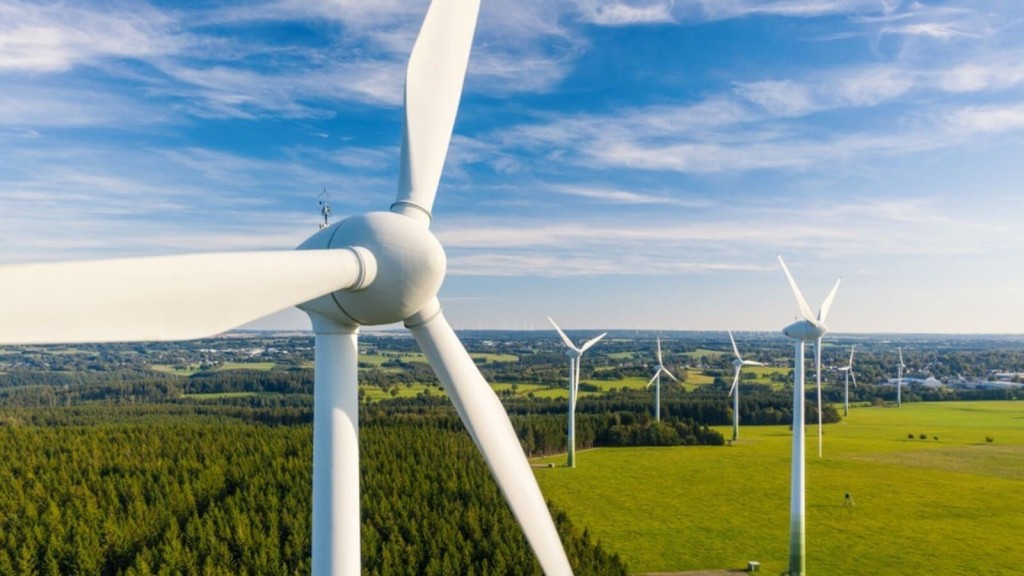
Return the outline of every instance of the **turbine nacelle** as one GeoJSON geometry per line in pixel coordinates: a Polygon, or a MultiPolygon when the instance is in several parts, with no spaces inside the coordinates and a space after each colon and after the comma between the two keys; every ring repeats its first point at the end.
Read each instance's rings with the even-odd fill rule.
{"type": "Polygon", "coordinates": [[[298,250],[333,249],[353,249],[364,264],[364,281],[357,290],[344,290],[331,293],[300,305],[301,309],[310,314],[348,325],[375,325],[395,323],[408,319],[434,299],[443,281],[446,269],[446,257],[440,243],[427,227],[426,222],[391,212],[372,212],[367,214],[349,217],[316,233],[299,246],[298,250]]]}
{"type": "Polygon", "coordinates": [[[827,328],[823,323],[815,324],[805,320],[800,320],[784,328],[782,332],[786,336],[792,339],[807,342],[815,342],[827,333],[827,328]]]}

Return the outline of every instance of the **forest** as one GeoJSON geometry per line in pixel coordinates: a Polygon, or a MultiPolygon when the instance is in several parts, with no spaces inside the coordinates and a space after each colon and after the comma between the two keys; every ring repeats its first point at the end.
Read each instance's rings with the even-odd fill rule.
{"type": "MultiPolygon", "coordinates": [[[[0,574],[225,574],[308,574],[310,545],[311,415],[305,409],[298,419],[289,409],[170,405],[95,404],[62,408],[3,409],[0,413],[0,500],[0,574]]],[[[398,414],[370,409],[364,413],[361,440],[363,574],[540,574],[540,569],[478,452],[452,411],[398,414]]],[[[581,574],[626,574],[626,567],[557,510],[552,511],[574,568],[581,574]]]]}

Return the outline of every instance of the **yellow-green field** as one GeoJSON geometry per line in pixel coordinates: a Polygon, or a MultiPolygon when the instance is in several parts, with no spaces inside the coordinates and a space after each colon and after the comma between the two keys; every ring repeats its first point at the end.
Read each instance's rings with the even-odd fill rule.
{"type": "MultiPolygon", "coordinates": [[[[900,408],[857,408],[844,422],[826,427],[824,458],[818,459],[813,426],[808,428],[807,459],[807,567],[811,574],[1008,574],[1024,563],[1024,548],[1018,545],[1024,530],[1024,403],[1013,402],[909,403],[900,408]],[[842,507],[846,492],[852,493],[855,507],[842,507]]],[[[556,468],[535,470],[545,495],[611,550],[619,553],[634,573],[706,569],[740,569],[750,560],[760,561],[765,574],[783,573],[787,564],[791,435],[787,427],[742,427],[740,440],[730,447],[615,448],[578,452],[576,469],[556,468]]],[[[564,456],[542,460],[562,464],[564,456]]]]}
{"type": "MultiPolygon", "coordinates": [[[[268,371],[274,368],[275,362],[224,362],[216,366],[212,371],[244,370],[268,371]]],[[[152,364],[149,369],[159,372],[167,373],[179,376],[188,377],[200,371],[199,365],[191,365],[186,368],[177,368],[171,365],[165,364],[152,364]]]]}

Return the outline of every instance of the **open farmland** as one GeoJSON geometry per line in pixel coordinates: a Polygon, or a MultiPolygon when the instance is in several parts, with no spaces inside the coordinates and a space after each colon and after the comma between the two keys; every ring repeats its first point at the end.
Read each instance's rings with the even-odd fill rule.
{"type": "MultiPolygon", "coordinates": [[[[807,449],[807,562],[809,571],[821,574],[1001,574],[1024,561],[1018,538],[1024,526],[1024,404],[1017,402],[953,402],[906,405],[902,408],[858,408],[842,423],[826,427],[824,459],[817,459],[813,425],[809,428],[807,449]],[[852,493],[856,506],[842,507],[845,493],[852,493]]],[[[791,433],[786,427],[742,427],[740,441],[729,447],[610,448],[580,452],[576,470],[557,467],[536,471],[546,496],[626,561],[633,573],[745,567],[748,560],[758,560],[767,574],[784,572],[787,562],[791,433]]]]}

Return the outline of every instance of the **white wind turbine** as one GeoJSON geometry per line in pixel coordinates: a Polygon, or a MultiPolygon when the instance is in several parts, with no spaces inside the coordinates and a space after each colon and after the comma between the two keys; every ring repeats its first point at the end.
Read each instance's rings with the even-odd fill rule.
{"type": "Polygon", "coordinates": [[[901,407],[902,376],[904,368],[906,368],[903,360],[901,347],[898,347],[899,357],[898,373],[897,386],[897,407],[901,407]]]}
{"type": "Polygon", "coordinates": [[[795,341],[793,419],[793,442],[792,446],[789,572],[789,576],[803,576],[805,572],[805,482],[804,397],[804,349],[807,342],[819,342],[827,330],[825,321],[839,285],[838,280],[822,304],[817,317],[814,316],[780,255],[778,258],[786,275],[804,320],[797,321],[783,329],[784,334],[795,341]]]}
{"type": "Polygon", "coordinates": [[[857,386],[854,372],[853,371],[853,361],[855,346],[852,346],[848,365],[838,368],[839,371],[844,373],[844,417],[848,416],[849,408],[849,382],[852,377],[855,388],[857,386]]]}
{"type": "Polygon", "coordinates": [[[29,344],[194,339],[218,333],[296,304],[310,316],[315,337],[312,546],[312,574],[359,574],[361,565],[357,363],[359,326],[403,322],[419,344],[496,479],[546,574],[571,574],[571,568],[541,492],[502,405],[445,319],[436,296],[447,268],[444,250],[430,230],[431,211],[455,120],[479,9],[479,0],[434,0],[428,10],[407,66],[404,125],[397,198],[389,210],[347,218],[316,233],[295,250],[245,253],[221,253],[0,267],[0,344],[29,344]]]}
{"type": "Polygon", "coordinates": [[[733,396],[733,440],[738,440],[739,420],[739,389],[738,384],[743,366],[764,366],[764,364],[756,361],[743,360],[739,352],[731,331],[728,332],[734,352],[735,358],[732,362],[734,369],[734,380],[731,388],[729,394],[733,396]]]}
{"type": "Polygon", "coordinates": [[[668,376],[674,381],[679,382],[674,375],[663,366],[662,355],[660,344],[660,335],[657,339],[657,366],[653,377],[648,383],[646,387],[649,388],[653,384],[655,387],[655,413],[656,421],[660,423],[660,377],[663,373],[668,376]]]}
{"type": "Polygon", "coordinates": [[[555,322],[552,318],[548,317],[549,321],[553,325],[565,344],[569,349],[566,353],[570,360],[569,385],[569,407],[567,435],[568,436],[567,445],[568,449],[567,466],[571,468],[575,468],[575,409],[579,385],[580,361],[584,352],[605,337],[607,333],[603,333],[596,337],[587,341],[581,347],[576,347],[573,343],[555,322]]]}

